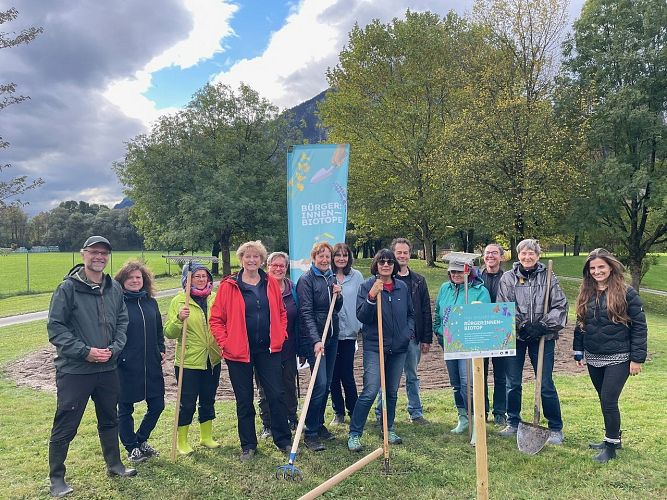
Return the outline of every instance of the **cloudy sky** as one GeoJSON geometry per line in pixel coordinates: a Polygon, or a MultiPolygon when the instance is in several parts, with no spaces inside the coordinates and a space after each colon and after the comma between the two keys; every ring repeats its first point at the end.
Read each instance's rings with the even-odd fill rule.
{"type": "MultiPolygon", "coordinates": [[[[21,197],[31,204],[25,208],[32,215],[55,206],[61,201],[72,199],[113,205],[124,197],[110,164],[123,156],[124,142],[143,132],[155,117],[185,105],[195,91],[209,81],[221,81],[235,86],[244,81],[282,108],[291,107],[326,89],[325,69],[336,64],[338,54],[345,44],[348,32],[356,21],[363,26],[376,17],[385,22],[402,15],[408,7],[413,11],[430,10],[443,15],[452,9],[463,16],[471,7],[472,0],[148,0],[0,0],[0,11],[14,6],[20,11],[18,20],[0,26],[0,32],[9,33],[31,26],[42,26],[45,32],[28,45],[0,50],[0,81],[17,83],[19,93],[32,99],[4,109],[0,117],[0,135],[12,145],[1,151],[0,164],[11,163],[14,167],[1,173],[3,180],[18,174],[44,178],[44,186],[21,197]]],[[[576,17],[584,0],[572,0],[571,16],[576,17]]]]}

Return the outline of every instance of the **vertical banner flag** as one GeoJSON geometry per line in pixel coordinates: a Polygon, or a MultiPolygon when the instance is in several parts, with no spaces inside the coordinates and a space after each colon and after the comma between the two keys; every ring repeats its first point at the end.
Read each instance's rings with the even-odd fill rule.
{"type": "Polygon", "coordinates": [[[301,275],[309,269],[311,264],[310,251],[316,242],[326,241],[332,244],[345,241],[347,214],[347,185],[350,144],[293,145],[288,152],[287,159],[288,226],[289,236],[290,276],[295,283],[301,275]]]}

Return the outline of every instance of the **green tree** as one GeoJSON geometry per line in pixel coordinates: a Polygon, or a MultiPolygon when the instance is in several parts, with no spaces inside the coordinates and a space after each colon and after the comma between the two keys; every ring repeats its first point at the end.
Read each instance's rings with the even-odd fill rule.
{"type": "Polygon", "coordinates": [[[651,248],[667,240],[667,169],[665,163],[667,152],[667,127],[665,120],[667,109],[667,4],[662,0],[588,0],[574,26],[573,34],[565,44],[563,86],[578,93],[583,104],[578,122],[586,124],[585,143],[589,152],[585,174],[591,182],[589,216],[600,223],[609,235],[621,240],[622,250],[631,272],[633,288],[639,289],[642,274],[646,269],[646,257],[651,248]]]}
{"type": "Polygon", "coordinates": [[[460,90],[462,109],[459,118],[447,132],[443,158],[452,173],[453,193],[459,218],[469,223],[467,227],[478,227],[491,234],[501,234],[508,238],[513,249],[517,241],[529,236],[538,237],[550,235],[557,231],[576,179],[575,159],[567,131],[561,128],[555,119],[552,103],[554,87],[553,79],[556,69],[556,51],[566,20],[566,3],[556,0],[478,0],[475,5],[474,15],[482,42],[468,53],[466,79],[460,90]]]}
{"type": "Polygon", "coordinates": [[[131,219],[137,226],[149,245],[163,244],[194,250],[212,245],[214,254],[222,252],[223,274],[231,273],[229,252],[233,243],[245,238],[284,239],[286,220],[285,152],[288,143],[294,141],[294,132],[285,116],[278,113],[278,109],[244,83],[236,91],[223,84],[208,85],[197,92],[184,111],[160,119],[149,134],[138,136],[128,144],[125,159],[114,167],[121,181],[126,187],[125,193],[136,203],[130,210],[131,219]]]}
{"type": "Polygon", "coordinates": [[[457,104],[453,97],[460,80],[462,48],[468,25],[452,12],[442,19],[434,13],[415,13],[407,11],[404,19],[396,19],[385,25],[376,20],[364,28],[355,25],[349,35],[347,47],[340,53],[338,66],[327,71],[330,89],[319,109],[319,114],[332,142],[347,142],[351,144],[349,201],[350,219],[355,228],[355,235],[362,242],[370,238],[400,234],[417,237],[423,244],[428,265],[434,265],[433,241],[450,222],[445,176],[437,155],[443,131],[450,121],[457,104]]]}
{"type": "MultiPolygon", "coordinates": [[[[43,179],[28,180],[27,176],[18,176],[4,180],[4,172],[11,167],[11,164],[0,164],[0,207],[0,211],[6,207],[9,199],[21,194],[42,184],[43,179]]],[[[9,48],[22,44],[26,44],[33,40],[42,32],[42,28],[31,27],[16,33],[7,33],[0,30],[0,49],[9,48]]],[[[16,84],[12,82],[0,82],[0,111],[10,105],[22,102],[30,97],[16,94],[16,84]]],[[[18,12],[14,7],[4,11],[0,11],[0,26],[17,18],[18,12]]],[[[0,136],[0,150],[8,147],[9,143],[0,136]]],[[[13,200],[15,205],[21,204],[19,200],[13,200]]]]}

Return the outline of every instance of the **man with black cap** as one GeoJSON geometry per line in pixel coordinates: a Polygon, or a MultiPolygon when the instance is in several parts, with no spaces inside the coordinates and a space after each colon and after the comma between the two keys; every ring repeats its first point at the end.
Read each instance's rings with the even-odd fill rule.
{"type": "Polygon", "coordinates": [[[56,370],[57,406],[49,444],[50,494],[55,497],[62,497],[74,491],[65,481],[65,461],[70,443],[76,434],[89,398],[93,400],[98,421],[97,427],[108,474],[112,476],[134,476],[137,470],[125,468],[120,459],[118,432],[117,404],[119,393],[119,382],[117,372],[117,359],[125,344],[128,316],[120,284],[104,273],[111,251],[111,245],[107,239],[101,236],[91,236],[85,242],[80,252],[83,262],[73,267],[53,294],[50,305],[47,326],[49,341],[56,347],[57,353],[54,362],[56,370]]]}

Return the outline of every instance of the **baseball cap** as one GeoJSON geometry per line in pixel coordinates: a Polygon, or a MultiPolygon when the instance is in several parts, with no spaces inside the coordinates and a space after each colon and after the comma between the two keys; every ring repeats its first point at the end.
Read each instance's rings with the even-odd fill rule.
{"type": "Polygon", "coordinates": [[[453,259],[448,263],[448,271],[464,271],[466,262],[465,260],[453,259]]]}
{"type": "Polygon", "coordinates": [[[110,242],[105,238],[101,236],[90,236],[85,242],[82,248],[84,249],[96,244],[103,244],[107,246],[110,252],[112,249],[110,242]]]}

